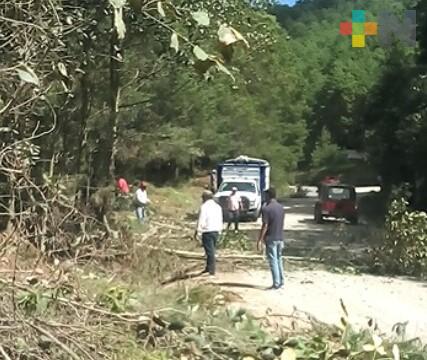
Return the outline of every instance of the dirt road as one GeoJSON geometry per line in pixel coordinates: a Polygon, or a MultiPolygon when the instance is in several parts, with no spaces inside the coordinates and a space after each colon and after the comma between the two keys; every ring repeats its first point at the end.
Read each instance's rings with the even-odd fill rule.
{"type": "MultiPolygon", "coordinates": [[[[307,313],[324,322],[337,324],[342,314],[340,299],[345,303],[350,315],[350,320],[356,327],[365,327],[370,319],[375,320],[382,331],[391,334],[394,324],[407,322],[406,333],[408,337],[419,337],[427,344],[427,283],[395,278],[364,275],[346,275],[317,270],[286,270],[286,284],[284,290],[265,290],[271,283],[271,275],[267,268],[263,270],[252,270],[220,274],[216,282],[222,286],[239,294],[242,300],[237,304],[260,316],[268,311],[278,314],[285,315],[283,319],[292,314],[295,309],[307,313]]],[[[325,252],[345,246],[352,251],[362,250],[366,245],[358,240],[366,229],[364,225],[354,226],[333,222],[322,225],[316,225],[312,219],[314,198],[289,200],[285,202],[286,217],[285,230],[288,255],[314,255],[319,251],[325,252]]],[[[244,224],[243,228],[255,238],[260,224],[244,224]]]]}

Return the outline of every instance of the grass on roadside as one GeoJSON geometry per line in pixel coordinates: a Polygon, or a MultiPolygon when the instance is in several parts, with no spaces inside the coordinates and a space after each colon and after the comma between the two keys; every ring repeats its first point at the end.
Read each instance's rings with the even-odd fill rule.
{"type": "Polygon", "coordinates": [[[149,188],[149,195],[153,203],[152,208],[152,212],[166,217],[170,216],[171,218],[182,217],[196,213],[199,205],[203,188],[189,184],[184,184],[176,188],[170,187],[155,187],[153,186],[149,188]]]}
{"type": "MultiPolygon", "coordinates": [[[[185,220],[196,220],[197,212],[201,202],[201,194],[203,190],[201,187],[195,186],[188,183],[175,188],[171,187],[159,187],[149,184],[147,190],[151,203],[146,210],[147,221],[163,218],[180,221],[185,220]]],[[[130,232],[139,234],[145,232],[148,228],[147,224],[140,224],[136,218],[133,193],[128,198],[120,199],[120,205],[113,214],[114,221],[119,224],[125,224],[130,232]]]]}

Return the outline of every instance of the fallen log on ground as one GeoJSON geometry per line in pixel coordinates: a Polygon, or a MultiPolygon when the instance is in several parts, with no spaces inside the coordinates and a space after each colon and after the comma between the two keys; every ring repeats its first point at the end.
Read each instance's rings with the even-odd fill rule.
{"type": "MultiPolygon", "coordinates": [[[[151,250],[162,252],[184,258],[188,259],[197,260],[204,260],[206,256],[202,253],[192,252],[191,251],[175,250],[168,248],[164,248],[146,244],[141,244],[142,247],[145,247],[151,250]]],[[[253,260],[257,261],[266,259],[263,255],[239,254],[220,254],[215,258],[219,261],[228,261],[239,260],[253,260]]],[[[322,260],[317,258],[310,258],[290,256],[284,256],[285,260],[291,261],[302,262],[301,261],[322,263],[322,260]]]]}
{"type": "Polygon", "coordinates": [[[151,221],[151,224],[157,227],[161,228],[165,228],[165,229],[181,231],[185,230],[185,227],[183,226],[179,226],[169,223],[162,222],[156,221],[151,221]]]}
{"type": "Polygon", "coordinates": [[[170,277],[161,281],[161,285],[168,285],[181,280],[186,280],[192,278],[199,277],[202,273],[199,271],[195,271],[201,266],[197,265],[194,265],[180,271],[176,272],[170,276],[170,277]]]}

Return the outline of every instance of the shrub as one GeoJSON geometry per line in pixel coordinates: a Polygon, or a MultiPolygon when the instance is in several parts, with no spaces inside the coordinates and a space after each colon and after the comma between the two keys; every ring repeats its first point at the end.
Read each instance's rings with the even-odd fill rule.
{"type": "Polygon", "coordinates": [[[384,241],[383,246],[376,250],[377,261],[380,261],[387,271],[403,274],[412,275],[423,276],[427,274],[427,213],[419,211],[411,211],[408,207],[408,203],[405,197],[399,197],[391,202],[385,224],[384,241]]]}

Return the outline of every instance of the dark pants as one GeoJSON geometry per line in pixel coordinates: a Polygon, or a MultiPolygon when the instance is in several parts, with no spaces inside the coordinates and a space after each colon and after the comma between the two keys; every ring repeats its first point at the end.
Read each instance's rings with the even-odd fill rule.
{"type": "Polygon", "coordinates": [[[232,223],[234,223],[235,227],[235,230],[238,230],[239,226],[240,211],[229,211],[228,227],[226,228],[228,229],[230,228],[232,223]]]}
{"type": "Polygon", "coordinates": [[[207,232],[202,234],[202,243],[205,250],[206,256],[206,267],[205,271],[212,275],[215,275],[215,250],[217,241],[219,234],[218,232],[207,232]]]}

